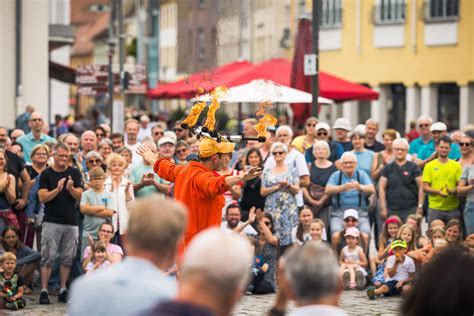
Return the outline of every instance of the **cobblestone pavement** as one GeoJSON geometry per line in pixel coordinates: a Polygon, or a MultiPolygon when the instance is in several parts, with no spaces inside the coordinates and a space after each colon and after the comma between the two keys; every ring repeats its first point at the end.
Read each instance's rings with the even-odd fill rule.
{"type": "MultiPolygon", "coordinates": [[[[400,301],[400,298],[380,298],[373,301],[369,301],[364,291],[345,291],[341,300],[341,306],[349,315],[397,315],[400,301]]],[[[26,315],[66,315],[66,305],[57,302],[57,296],[50,295],[51,305],[38,305],[39,292],[32,295],[26,296],[27,303],[27,307],[19,313],[17,312],[6,312],[5,315],[13,315],[17,314],[26,315]]],[[[244,296],[235,309],[233,315],[263,315],[270,307],[274,303],[275,295],[258,295],[244,296]]],[[[295,306],[291,303],[288,309],[289,311],[295,306]]]]}

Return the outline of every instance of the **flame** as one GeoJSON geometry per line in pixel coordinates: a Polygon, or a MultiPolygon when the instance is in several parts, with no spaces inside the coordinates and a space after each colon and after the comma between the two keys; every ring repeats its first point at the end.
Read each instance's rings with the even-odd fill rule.
{"type": "Polygon", "coordinates": [[[203,127],[203,129],[205,128],[209,131],[214,131],[215,127],[215,114],[217,110],[218,110],[220,106],[220,102],[218,100],[219,98],[228,93],[228,88],[224,86],[219,86],[214,89],[214,90],[210,92],[211,102],[207,115],[207,118],[205,123],[203,127]]]}
{"type": "Polygon", "coordinates": [[[205,101],[200,101],[193,105],[188,115],[182,122],[182,124],[186,124],[190,127],[194,127],[192,126],[196,125],[198,119],[201,113],[204,109],[206,105],[205,101]]]}
{"type": "Polygon", "coordinates": [[[258,133],[258,137],[265,137],[266,135],[266,131],[268,126],[274,126],[277,124],[278,120],[272,114],[268,113],[266,113],[267,109],[271,107],[273,104],[269,101],[265,101],[259,104],[259,108],[256,114],[257,117],[261,116],[258,122],[254,127],[254,128],[258,133]]]}

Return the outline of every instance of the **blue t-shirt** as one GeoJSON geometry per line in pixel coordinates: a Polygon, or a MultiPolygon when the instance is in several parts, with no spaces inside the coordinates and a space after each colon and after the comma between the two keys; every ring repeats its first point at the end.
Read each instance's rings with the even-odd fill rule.
{"type": "Polygon", "coordinates": [[[374,157],[374,152],[370,150],[364,150],[366,151],[358,152],[352,152],[356,155],[357,161],[357,170],[361,170],[365,172],[369,177],[372,183],[372,179],[371,174],[372,165],[374,157]]]}
{"type": "MultiPolygon", "coordinates": [[[[435,143],[433,139],[429,139],[431,140],[424,146],[419,150],[417,157],[419,159],[424,160],[428,158],[434,153],[436,149],[435,147],[435,143]]],[[[451,149],[448,155],[448,158],[453,160],[457,160],[461,158],[461,154],[460,149],[458,144],[452,143],[451,145],[451,149]]]]}
{"type": "Polygon", "coordinates": [[[426,144],[423,141],[423,140],[421,136],[415,139],[410,143],[409,152],[411,155],[415,154],[418,156],[420,151],[421,151],[426,144]]]}
{"type": "MultiPolygon", "coordinates": [[[[337,198],[338,194],[332,196],[332,205],[336,208],[344,210],[350,208],[359,208],[359,193],[360,195],[360,200],[362,209],[367,207],[367,196],[364,192],[359,192],[356,190],[351,190],[339,193],[340,198],[339,199],[340,204],[338,206],[338,200],[337,198]]],[[[365,172],[360,170],[355,172],[352,178],[347,177],[342,171],[337,171],[332,174],[328,181],[327,185],[337,186],[342,185],[349,182],[357,181],[357,175],[359,175],[359,184],[364,185],[372,184],[371,180],[365,172]],[[341,178],[341,181],[338,180],[341,178]]]]}
{"type": "MultiPolygon", "coordinates": [[[[91,189],[87,189],[89,190],[84,191],[81,198],[81,205],[87,204],[90,206],[104,206],[107,208],[111,208],[112,202],[112,194],[108,191],[105,190],[100,193],[96,193],[91,189]]],[[[89,234],[95,238],[99,237],[98,236],[98,230],[101,224],[105,222],[107,218],[100,217],[92,215],[84,214],[83,227],[83,237],[88,237],[89,234]]]]}

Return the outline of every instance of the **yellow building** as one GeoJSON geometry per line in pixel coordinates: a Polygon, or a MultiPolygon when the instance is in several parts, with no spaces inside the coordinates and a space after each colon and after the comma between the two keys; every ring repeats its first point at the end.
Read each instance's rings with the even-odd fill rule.
{"type": "MultiPolygon", "coordinates": [[[[322,24],[320,34],[320,69],[359,83],[367,84],[380,92],[380,100],[368,104],[352,102],[344,104],[337,110],[333,111],[333,115],[341,115],[350,119],[353,124],[364,121],[371,116],[380,122],[382,130],[387,127],[393,127],[403,132],[407,129],[408,123],[422,114],[431,116],[435,120],[445,121],[450,129],[462,128],[470,123],[474,123],[474,1],[470,0],[320,0],[322,4],[322,24]]],[[[305,7],[306,12],[312,12],[312,0],[306,0],[305,7]]],[[[293,1],[293,6],[297,6],[301,1],[293,1]]]]}

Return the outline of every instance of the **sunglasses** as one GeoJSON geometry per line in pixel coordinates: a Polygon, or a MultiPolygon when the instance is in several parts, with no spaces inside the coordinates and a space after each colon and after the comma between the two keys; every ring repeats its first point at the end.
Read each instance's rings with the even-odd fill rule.
{"type": "Polygon", "coordinates": [[[105,135],[100,133],[96,133],[96,136],[99,137],[104,137],[105,135]]]}
{"type": "Polygon", "coordinates": [[[470,147],[471,145],[471,143],[467,142],[468,143],[464,142],[461,142],[460,141],[459,146],[464,147],[470,147]]]}
{"type": "Polygon", "coordinates": [[[187,149],[182,149],[180,150],[176,150],[177,155],[178,154],[182,153],[187,152],[187,149]]]}
{"type": "Polygon", "coordinates": [[[329,134],[326,132],[319,132],[318,131],[317,136],[326,136],[329,134]]]}
{"type": "Polygon", "coordinates": [[[269,221],[264,221],[263,223],[268,226],[269,225],[271,225],[271,222],[269,221]]]}
{"type": "Polygon", "coordinates": [[[420,124],[419,127],[421,128],[428,127],[431,125],[427,124],[420,124]]]}
{"type": "Polygon", "coordinates": [[[164,135],[164,132],[156,132],[152,135],[164,135]]]}
{"type": "Polygon", "coordinates": [[[100,230],[100,232],[108,234],[112,234],[114,232],[106,230],[105,230],[101,229],[103,230],[100,230]]]}
{"type": "Polygon", "coordinates": [[[97,159],[91,159],[89,160],[88,161],[88,162],[93,163],[101,163],[101,160],[97,159]]]}
{"type": "Polygon", "coordinates": [[[355,219],[347,218],[349,219],[344,219],[345,222],[356,222],[359,220],[355,219]]]}
{"type": "Polygon", "coordinates": [[[271,153],[274,155],[282,155],[286,152],[280,151],[282,152],[275,152],[277,151],[271,153]]]}

